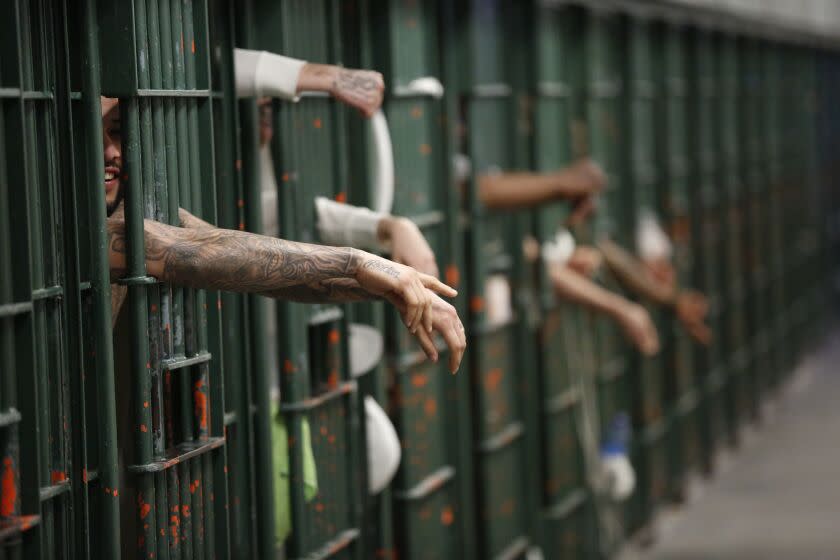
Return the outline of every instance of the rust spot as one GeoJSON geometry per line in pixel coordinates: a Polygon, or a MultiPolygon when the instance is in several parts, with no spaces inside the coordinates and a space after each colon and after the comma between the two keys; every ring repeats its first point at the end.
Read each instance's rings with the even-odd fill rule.
{"type": "Polygon", "coordinates": [[[112,495],[115,497],[119,496],[118,489],[115,488],[114,490],[113,488],[112,495]]]}
{"type": "Polygon", "coordinates": [[[428,398],[424,404],[424,410],[427,415],[431,417],[435,416],[437,411],[437,404],[435,398],[428,398]]]}
{"type": "Polygon", "coordinates": [[[149,403],[148,401],[144,401],[143,406],[144,408],[148,408],[149,407],[149,403]]]}
{"type": "Polygon", "coordinates": [[[244,231],[245,229],[245,224],[244,222],[240,222],[238,227],[240,231],[244,231]]]}
{"type": "Polygon", "coordinates": [[[460,282],[460,272],[458,267],[454,264],[451,264],[446,267],[445,274],[445,279],[446,283],[455,288],[457,288],[460,282]]]}
{"type": "Polygon", "coordinates": [[[494,391],[497,389],[500,382],[503,376],[503,372],[501,368],[493,368],[486,373],[485,380],[485,385],[488,391],[494,391]]]}
{"type": "Polygon", "coordinates": [[[426,156],[430,154],[432,150],[431,146],[428,144],[424,143],[420,145],[420,154],[426,156]]]}
{"type": "Polygon", "coordinates": [[[137,501],[138,507],[138,512],[141,520],[147,517],[151,510],[151,505],[145,502],[143,498],[142,493],[138,493],[137,501]]]}
{"type": "Polygon", "coordinates": [[[411,113],[412,118],[417,119],[421,118],[423,114],[422,108],[419,106],[415,106],[411,109],[411,113]]]}
{"type": "Polygon", "coordinates": [[[296,369],[292,361],[288,359],[284,359],[284,372],[288,374],[295,373],[296,369]]]}
{"type": "Polygon", "coordinates": [[[198,489],[199,485],[199,481],[197,480],[195,480],[190,483],[190,491],[191,493],[195,493],[196,489],[198,489]]]}
{"type": "Polygon", "coordinates": [[[414,373],[411,378],[411,382],[413,386],[419,388],[423,387],[427,384],[428,380],[427,376],[422,373],[414,373]]]}
{"type": "Polygon", "coordinates": [[[478,313],[484,311],[484,299],[480,296],[473,296],[470,301],[470,308],[472,312],[478,313]]]}
{"type": "Polygon", "coordinates": [[[444,526],[448,526],[452,524],[454,520],[454,514],[451,506],[447,505],[442,509],[440,518],[441,522],[444,526]]]}
{"type": "Polygon", "coordinates": [[[82,471],[82,481],[85,483],[89,482],[88,481],[88,476],[86,468],[83,468],[82,471]]]}
{"type": "Polygon", "coordinates": [[[185,504],[181,506],[181,515],[184,517],[190,517],[191,515],[190,506],[187,504],[185,504]]]}
{"type": "Polygon", "coordinates": [[[333,370],[329,374],[327,382],[329,386],[329,387],[333,388],[337,386],[338,385],[339,377],[337,371],[333,370]]]}
{"type": "Polygon", "coordinates": [[[199,428],[206,431],[208,425],[207,418],[207,394],[202,389],[204,385],[203,379],[200,379],[195,382],[194,389],[194,398],[195,410],[199,420],[199,428]]]}
{"type": "Polygon", "coordinates": [[[323,512],[325,508],[323,503],[319,502],[315,504],[315,510],[320,513],[321,512],[323,512]]]}
{"type": "Polygon", "coordinates": [[[193,39],[191,42],[191,50],[192,54],[195,54],[196,51],[195,42],[193,39]]]}
{"type": "Polygon", "coordinates": [[[51,484],[57,484],[67,479],[65,472],[56,470],[51,471],[51,484]]]}
{"type": "Polygon", "coordinates": [[[313,127],[317,129],[321,129],[322,127],[322,120],[319,118],[315,118],[313,121],[313,127]]]}
{"type": "Polygon", "coordinates": [[[16,475],[12,458],[7,456],[3,460],[3,468],[2,477],[0,477],[0,487],[2,487],[2,495],[0,495],[0,516],[7,517],[14,515],[17,498],[16,475]]]}
{"type": "Polygon", "coordinates": [[[147,428],[145,424],[141,424],[140,427],[140,431],[144,433],[147,433],[147,428]]]}
{"type": "Polygon", "coordinates": [[[284,182],[288,182],[290,177],[289,178],[289,173],[283,173],[282,177],[282,181],[284,182]]]}
{"type": "Polygon", "coordinates": [[[336,329],[331,329],[328,334],[328,342],[331,344],[337,344],[340,340],[340,335],[338,330],[336,329]]]}

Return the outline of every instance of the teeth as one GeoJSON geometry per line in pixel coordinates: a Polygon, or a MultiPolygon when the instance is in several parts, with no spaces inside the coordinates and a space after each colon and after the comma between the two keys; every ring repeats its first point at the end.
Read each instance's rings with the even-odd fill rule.
{"type": "Polygon", "coordinates": [[[105,180],[108,181],[112,180],[114,177],[115,176],[113,172],[105,172],[104,177],[105,180]]]}

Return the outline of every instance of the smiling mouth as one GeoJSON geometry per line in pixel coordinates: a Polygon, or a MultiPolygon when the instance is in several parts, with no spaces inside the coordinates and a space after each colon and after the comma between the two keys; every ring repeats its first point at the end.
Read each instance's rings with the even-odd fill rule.
{"type": "Polygon", "coordinates": [[[104,184],[107,192],[111,192],[115,188],[118,186],[120,180],[119,177],[120,172],[119,168],[109,166],[105,168],[104,173],[104,184]]]}

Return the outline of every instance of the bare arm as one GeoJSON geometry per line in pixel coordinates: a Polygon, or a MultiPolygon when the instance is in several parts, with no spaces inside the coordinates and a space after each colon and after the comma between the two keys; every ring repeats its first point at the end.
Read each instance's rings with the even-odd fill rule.
{"type": "Polygon", "coordinates": [[[604,174],[592,160],[584,159],[564,169],[550,173],[508,173],[481,176],[479,180],[479,196],[483,204],[489,208],[506,209],[528,208],[559,199],[577,200],[597,194],[603,187],[606,181],[604,174]]]}
{"type": "Polygon", "coordinates": [[[649,356],[656,354],[659,350],[658,334],[649,314],[643,307],[607,290],[566,266],[552,266],[550,272],[553,286],[557,294],[563,298],[605,315],[617,323],[624,333],[625,337],[629,340],[644,354],[649,356]]]}
{"type": "Polygon", "coordinates": [[[638,259],[618,245],[608,240],[603,240],[598,243],[598,247],[601,251],[608,266],[623,285],[645,299],[662,306],[673,307],[677,304],[677,290],[656,280],[638,259]]]}
{"type": "Polygon", "coordinates": [[[329,93],[338,100],[352,107],[357,108],[364,116],[371,117],[381,105],[384,94],[384,80],[380,73],[375,71],[350,69],[325,64],[307,63],[301,70],[298,80],[297,89],[298,93],[306,91],[319,91],[329,93]]]}
{"type": "MultiPolygon", "coordinates": [[[[457,293],[436,279],[399,264],[350,248],[337,248],[289,241],[244,232],[214,228],[180,228],[145,219],[144,231],[147,274],[171,283],[197,288],[254,293],[270,297],[286,297],[289,287],[304,286],[333,297],[349,297],[340,301],[356,301],[364,295],[360,292],[350,290],[354,286],[343,283],[334,286],[323,282],[338,279],[352,279],[371,296],[381,296],[394,303],[398,301],[406,307],[406,324],[414,333],[422,324],[428,332],[432,330],[432,293],[436,292],[449,297],[457,293]]],[[[125,273],[126,251],[125,228],[121,213],[115,213],[108,221],[111,276],[117,278],[125,273]]]]}
{"type": "Polygon", "coordinates": [[[181,227],[191,229],[211,229],[216,227],[213,225],[195,216],[183,208],[179,208],[179,221],[181,227]]]}

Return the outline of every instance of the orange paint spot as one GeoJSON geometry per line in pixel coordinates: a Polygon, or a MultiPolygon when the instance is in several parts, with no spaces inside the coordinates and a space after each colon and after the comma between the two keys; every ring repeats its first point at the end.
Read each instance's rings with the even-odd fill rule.
{"type": "Polygon", "coordinates": [[[417,119],[421,118],[423,114],[422,108],[419,106],[414,106],[412,109],[410,115],[411,113],[412,118],[417,119]]]}
{"type": "Polygon", "coordinates": [[[336,329],[331,329],[328,334],[328,342],[331,344],[337,344],[340,340],[340,334],[338,330],[336,329]]]}
{"type": "Polygon", "coordinates": [[[432,149],[430,145],[424,143],[420,145],[420,151],[421,155],[427,156],[431,153],[432,149]]]}
{"type": "Polygon", "coordinates": [[[345,192],[338,192],[340,193],[336,194],[335,199],[336,201],[341,203],[345,203],[347,199],[347,196],[345,192]]]}
{"type": "Polygon", "coordinates": [[[313,120],[313,124],[314,128],[319,129],[323,128],[322,127],[322,121],[320,118],[316,118],[313,120]]]}
{"type": "Polygon", "coordinates": [[[452,524],[454,520],[454,514],[451,506],[445,506],[441,513],[441,522],[444,526],[448,526],[452,524]]]}
{"type": "Polygon", "coordinates": [[[151,368],[150,363],[151,362],[147,362],[146,365],[146,369],[150,369],[151,368]]]}
{"type": "Polygon", "coordinates": [[[474,312],[478,313],[484,310],[484,301],[482,297],[478,296],[473,296],[470,301],[470,309],[474,312]]]}
{"type": "Polygon", "coordinates": [[[436,400],[432,398],[430,398],[425,401],[424,405],[424,409],[425,413],[429,416],[435,416],[437,411],[437,407],[436,400]]]}
{"type": "Polygon", "coordinates": [[[427,384],[428,380],[427,375],[420,373],[414,373],[411,378],[411,382],[413,386],[419,388],[423,387],[427,384]]]}
{"type": "Polygon", "coordinates": [[[337,386],[338,385],[339,377],[337,371],[334,370],[330,372],[330,373],[327,380],[329,387],[333,388],[337,386]]]}
{"type": "Polygon", "coordinates": [[[151,312],[153,313],[157,311],[157,307],[156,304],[152,304],[151,307],[151,312]]]}
{"type": "Polygon", "coordinates": [[[119,489],[113,489],[112,494],[115,498],[116,497],[119,495],[118,490],[119,489]]]}
{"type": "Polygon", "coordinates": [[[292,361],[288,359],[284,359],[284,372],[288,374],[295,373],[296,369],[292,361]]]}
{"type": "Polygon", "coordinates": [[[181,506],[181,513],[183,517],[190,517],[191,513],[189,505],[186,504],[181,506]]]}
{"type": "Polygon", "coordinates": [[[67,479],[66,474],[62,471],[55,470],[51,472],[51,480],[52,484],[57,484],[67,479]]]}
{"type": "Polygon", "coordinates": [[[144,401],[143,406],[144,408],[148,408],[149,407],[149,403],[148,401],[144,401]]]}
{"type": "Polygon", "coordinates": [[[190,491],[191,493],[195,493],[196,489],[198,489],[199,485],[199,481],[197,480],[195,480],[190,483],[190,491]]]}
{"type": "Polygon", "coordinates": [[[3,460],[3,471],[0,480],[0,486],[2,489],[2,495],[0,495],[0,516],[7,517],[12,516],[15,512],[15,508],[17,500],[17,491],[15,471],[13,462],[11,457],[5,457],[3,460]]]}
{"type": "Polygon", "coordinates": [[[320,432],[322,436],[326,436],[328,432],[327,427],[325,426],[321,426],[320,431],[320,432]]]}
{"type": "Polygon", "coordinates": [[[333,434],[329,435],[327,439],[330,444],[335,444],[336,440],[336,439],[335,435],[331,435],[333,434]]]}
{"type": "Polygon", "coordinates": [[[138,507],[138,512],[141,520],[147,517],[151,510],[151,505],[145,502],[141,493],[138,493],[137,501],[138,507]]]}
{"type": "Polygon", "coordinates": [[[282,177],[282,181],[284,182],[288,182],[290,177],[289,178],[289,173],[283,173],[282,177]]]}
{"type": "Polygon", "coordinates": [[[86,468],[83,468],[82,471],[82,481],[85,483],[89,482],[88,481],[88,476],[86,468]]]}
{"type": "Polygon", "coordinates": [[[191,51],[194,55],[196,51],[195,42],[193,39],[191,42],[191,51]]]}
{"type": "Polygon", "coordinates": [[[457,288],[460,282],[460,272],[457,266],[453,264],[451,264],[446,267],[445,274],[445,279],[446,283],[454,288],[457,288]]]}
{"type": "Polygon", "coordinates": [[[315,510],[318,512],[323,512],[325,508],[323,503],[319,502],[315,504],[315,510]]]}
{"type": "Polygon", "coordinates": [[[244,200],[242,199],[238,199],[237,202],[237,207],[242,208],[244,207],[244,200]]]}
{"type": "Polygon", "coordinates": [[[147,428],[145,424],[141,424],[140,427],[140,431],[144,433],[147,433],[147,428]]]}
{"type": "Polygon", "coordinates": [[[486,374],[485,381],[485,385],[488,391],[495,391],[498,387],[503,375],[501,368],[493,368],[486,374]]]}
{"type": "Polygon", "coordinates": [[[238,227],[240,231],[244,231],[245,229],[245,224],[244,222],[240,222],[238,227]]]}
{"type": "Polygon", "coordinates": [[[194,389],[194,400],[195,410],[199,420],[199,426],[201,430],[206,430],[208,426],[207,415],[207,394],[202,389],[204,382],[201,378],[195,382],[194,389]]]}

